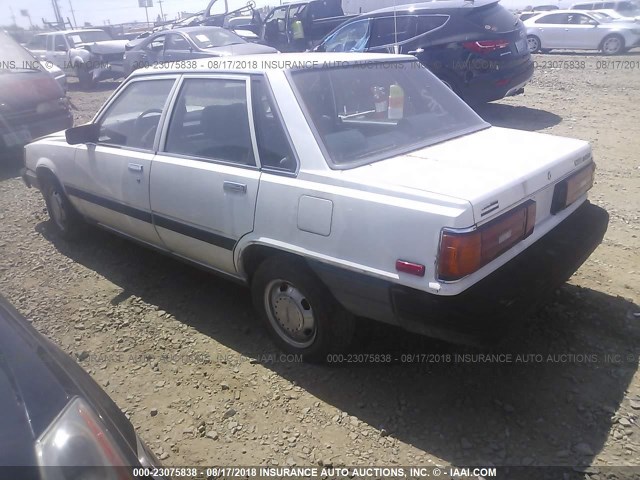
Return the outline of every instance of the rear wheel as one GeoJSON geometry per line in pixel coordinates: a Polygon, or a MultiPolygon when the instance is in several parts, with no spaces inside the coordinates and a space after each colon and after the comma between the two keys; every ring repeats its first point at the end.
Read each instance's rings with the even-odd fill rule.
{"type": "Polygon", "coordinates": [[[325,361],[327,354],[345,350],[351,343],[355,328],[355,320],[333,297],[328,290],[301,259],[285,256],[275,256],[267,259],[259,267],[252,280],[252,294],[254,306],[262,318],[276,344],[287,353],[301,355],[305,361],[319,362],[325,361]]]}
{"type": "Polygon", "coordinates": [[[43,190],[43,194],[50,218],[50,224],[55,233],[68,240],[73,239],[77,237],[83,225],[82,218],[71,204],[66,196],[59,183],[56,179],[49,177],[44,181],[43,190]]]}
{"type": "Polygon", "coordinates": [[[530,53],[537,53],[541,51],[541,44],[540,40],[537,36],[533,35],[529,35],[527,38],[528,50],[529,48],[530,53]]]}
{"type": "Polygon", "coordinates": [[[614,35],[610,35],[604,38],[602,42],[601,49],[604,54],[609,55],[615,55],[623,52],[625,48],[624,42],[624,38],[619,35],[615,34],[614,35]]]}

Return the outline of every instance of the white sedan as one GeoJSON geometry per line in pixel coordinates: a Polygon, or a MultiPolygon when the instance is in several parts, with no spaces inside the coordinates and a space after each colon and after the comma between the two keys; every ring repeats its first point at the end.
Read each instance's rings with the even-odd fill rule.
{"type": "Polygon", "coordinates": [[[631,48],[640,46],[640,25],[633,22],[628,23],[616,21],[604,15],[590,11],[568,10],[557,10],[543,13],[528,19],[524,23],[527,30],[528,45],[531,52],[544,52],[554,49],[585,50],[599,50],[608,55],[620,54],[631,48]]]}
{"type": "Polygon", "coordinates": [[[43,138],[26,147],[24,181],[42,190],[55,232],[65,237],[76,236],[86,221],[250,286],[255,307],[280,348],[312,360],[323,359],[328,352],[347,348],[359,316],[390,323],[415,332],[458,341],[475,341],[492,336],[568,279],[601,241],[608,225],[607,213],[586,201],[595,171],[590,145],[583,141],[490,126],[413,57],[378,54],[318,53],[252,56],[184,62],[135,71],[110,98],[91,123],[43,138]]]}

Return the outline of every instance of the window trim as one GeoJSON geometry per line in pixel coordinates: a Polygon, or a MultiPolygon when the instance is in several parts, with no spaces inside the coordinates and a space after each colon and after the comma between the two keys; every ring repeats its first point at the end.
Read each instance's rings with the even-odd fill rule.
{"type": "MultiPolygon", "coordinates": [[[[297,178],[300,171],[301,165],[300,158],[285,123],[280,107],[275,98],[275,96],[267,75],[263,74],[255,74],[251,76],[251,82],[256,81],[262,81],[266,88],[267,92],[271,99],[275,110],[275,114],[285,136],[287,142],[296,162],[296,167],[294,171],[287,171],[275,169],[266,166],[262,167],[262,163],[260,160],[261,170],[266,173],[294,178],[297,178]]],[[[253,96],[253,87],[251,90],[253,96]]],[[[256,137],[256,145],[257,143],[257,135],[256,137]]]]}
{"type": "Polygon", "coordinates": [[[174,82],[168,93],[158,125],[152,148],[146,149],[135,147],[129,147],[121,145],[117,145],[106,143],[96,143],[96,146],[125,150],[134,152],[157,153],[158,151],[159,134],[164,126],[164,125],[170,102],[174,95],[179,75],[171,74],[166,75],[156,75],[140,76],[124,82],[118,87],[112,96],[98,111],[90,123],[95,124],[99,124],[102,120],[110,108],[115,102],[121,96],[128,86],[134,83],[144,81],[173,80],[174,82]]]}
{"type": "Polygon", "coordinates": [[[247,100],[247,107],[250,133],[255,165],[245,165],[234,162],[211,158],[170,152],[166,151],[166,146],[171,116],[165,115],[163,121],[159,139],[157,137],[158,147],[155,154],[160,154],[166,157],[170,157],[222,165],[251,170],[261,170],[261,166],[258,149],[253,114],[253,105],[251,91],[251,77],[247,74],[203,73],[187,73],[181,75],[175,86],[172,96],[166,111],[173,113],[184,83],[186,80],[197,79],[211,79],[241,81],[245,81],[245,92],[247,100]]]}

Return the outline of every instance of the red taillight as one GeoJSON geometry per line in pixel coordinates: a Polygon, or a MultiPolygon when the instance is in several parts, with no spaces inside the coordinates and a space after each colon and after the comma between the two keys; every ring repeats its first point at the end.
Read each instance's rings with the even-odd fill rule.
{"type": "Polygon", "coordinates": [[[490,40],[469,42],[465,42],[461,45],[465,48],[476,53],[484,54],[508,47],[510,42],[507,40],[501,39],[499,40],[490,40]]]}
{"type": "Polygon", "coordinates": [[[422,277],[424,277],[427,268],[423,265],[402,260],[396,260],[396,269],[397,271],[406,273],[422,277]]]}
{"type": "Polygon", "coordinates": [[[438,262],[438,278],[445,281],[458,280],[476,271],[530,235],[534,231],[536,212],[536,203],[530,200],[521,206],[474,230],[467,232],[458,232],[454,230],[444,230],[441,237],[440,254],[438,262]]]}

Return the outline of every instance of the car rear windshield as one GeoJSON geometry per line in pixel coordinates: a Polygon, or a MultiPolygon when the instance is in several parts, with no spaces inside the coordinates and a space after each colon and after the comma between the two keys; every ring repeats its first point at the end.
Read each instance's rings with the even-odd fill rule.
{"type": "Polygon", "coordinates": [[[518,22],[517,17],[500,5],[497,3],[475,8],[467,15],[467,20],[471,23],[479,27],[488,32],[509,32],[516,29],[518,22]]]}
{"type": "Polygon", "coordinates": [[[204,29],[201,31],[190,32],[189,36],[195,43],[198,47],[203,49],[227,46],[235,44],[246,43],[242,38],[228,30],[215,28],[217,29],[204,29]]]}
{"type": "Polygon", "coordinates": [[[407,61],[355,63],[335,68],[321,68],[293,71],[291,76],[298,99],[332,168],[343,169],[364,165],[402,154],[479,130],[488,126],[474,111],[417,61],[407,61]]]}
{"type": "Polygon", "coordinates": [[[39,65],[31,54],[10,37],[2,32],[0,32],[0,48],[2,51],[2,56],[0,59],[0,71],[7,71],[27,69],[28,70],[39,70],[39,65]]]}

